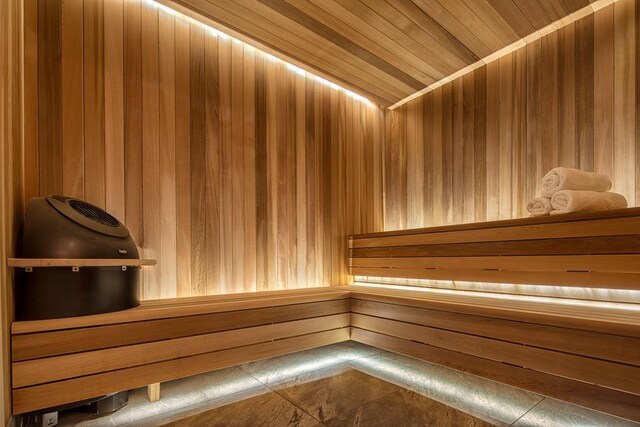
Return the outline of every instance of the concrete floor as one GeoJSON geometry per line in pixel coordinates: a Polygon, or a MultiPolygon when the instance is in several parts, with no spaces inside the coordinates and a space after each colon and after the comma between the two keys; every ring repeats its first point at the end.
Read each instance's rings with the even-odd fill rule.
{"type": "Polygon", "coordinates": [[[353,342],[329,346],[269,359],[162,384],[161,401],[151,403],[147,400],[145,388],[131,391],[128,405],[115,413],[100,417],[74,413],[60,413],[60,426],[299,426],[407,426],[411,425],[466,426],[510,425],[519,426],[629,426],[638,424],[441,366],[387,352],[353,342]]]}

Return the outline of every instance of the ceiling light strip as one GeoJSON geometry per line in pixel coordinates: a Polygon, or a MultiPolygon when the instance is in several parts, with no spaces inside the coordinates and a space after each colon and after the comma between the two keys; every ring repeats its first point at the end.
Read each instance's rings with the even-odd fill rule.
{"type": "MultiPolygon", "coordinates": [[[[209,23],[204,22],[189,15],[200,15],[186,8],[165,0],[158,1],[154,0],[144,0],[144,3],[189,22],[203,27],[207,33],[212,35],[221,39],[229,39],[236,43],[240,43],[254,49],[259,53],[263,55],[269,60],[282,63],[286,65],[287,69],[301,76],[313,78],[315,81],[341,92],[357,101],[361,102],[369,106],[375,106],[377,105],[365,97],[313,73],[305,70],[260,48],[235,37],[209,23]]],[[[205,18],[207,22],[213,22],[215,21],[205,18]]]]}
{"type": "Polygon", "coordinates": [[[539,39],[603,8],[616,2],[618,0],[598,0],[544,27],[525,37],[520,39],[501,49],[495,52],[428,86],[423,89],[408,96],[389,107],[390,111],[404,104],[452,81],[474,70],[494,61],[539,39]]]}

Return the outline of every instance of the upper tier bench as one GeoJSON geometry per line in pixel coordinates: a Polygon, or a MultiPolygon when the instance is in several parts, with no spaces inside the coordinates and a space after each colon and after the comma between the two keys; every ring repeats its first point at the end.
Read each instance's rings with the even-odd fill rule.
{"type": "MultiPolygon", "coordinates": [[[[148,301],[137,308],[113,313],[63,319],[16,322],[12,323],[12,393],[14,414],[30,412],[256,360],[351,339],[470,372],[561,399],[640,421],[640,318],[637,304],[606,304],[599,306],[568,304],[552,298],[506,300],[500,296],[426,292],[353,286],[279,291],[148,301]]],[[[353,274],[365,275],[548,284],[640,289],[640,208],[596,214],[494,222],[355,236],[351,237],[351,267],[353,274]]]]}
{"type": "Polygon", "coordinates": [[[359,276],[380,276],[385,277],[544,285],[552,285],[620,289],[640,289],[640,207],[614,211],[498,221],[355,235],[349,238],[349,264],[351,274],[359,276]]]}

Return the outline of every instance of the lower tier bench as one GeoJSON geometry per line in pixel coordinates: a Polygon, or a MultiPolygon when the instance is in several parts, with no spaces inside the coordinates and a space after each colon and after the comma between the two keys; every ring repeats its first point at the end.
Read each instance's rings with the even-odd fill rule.
{"type": "Polygon", "coordinates": [[[640,318],[638,308],[626,312],[622,309],[563,306],[555,304],[527,303],[509,301],[474,301],[455,296],[442,297],[438,300],[419,291],[402,291],[360,286],[353,286],[351,294],[351,339],[368,345],[450,367],[569,402],[640,422],[640,318]]]}
{"type": "MultiPolygon", "coordinates": [[[[149,301],[137,308],[120,312],[74,318],[12,323],[12,382],[13,412],[18,415],[152,384],[150,396],[156,399],[158,383],[239,364],[352,339],[373,346],[455,368],[583,406],[640,421],[640,304],[585,304],[557,298],[505,298],[497,295],[459,292],[432,292],[358,286],[351,286],[149,301]]],[[[622,289],[632,292],[640,291],[640,208],[599,213],[491,222],[351,236],[350,241],[350,273],[356,275],[414,279],[463,280],[622,289]]]]}
{"type": "Polygon", "coordinates": [[[16,322],[12,325],[13,411],[18,415],[152,384],[150,396],[158,396],[158,383],[274,356],[322,346],[351,339],[379,348],[447,366],[562,400],[640,422],[640,320],[637,309],[629,311],[605,306],[599,308],[520,301],[502,301],[453,295],[435,297],[421,292],[358,286],[351,286],[145,302],[140,308],[109,314],[42,321],[16,322]]]}
{"type": "Polygon", "coordinates": [[[113,313],[64,319],[18,322],[12,324],[12,382],[13,414],[19,414],[53,407],[117,392],[180,378],[261,359],[344,341],[350,338],[350,305],[349,292],[338,288],[319,288],[306,290],[263,292],[250,294],[154,301],[149,301],[134,309],[113,313]]]}

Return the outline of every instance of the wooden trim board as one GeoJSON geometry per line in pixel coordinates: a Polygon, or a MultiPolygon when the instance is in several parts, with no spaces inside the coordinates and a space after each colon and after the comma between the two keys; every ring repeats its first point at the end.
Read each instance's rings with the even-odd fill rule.
{"type": "Polygon", "coordinates": [[[45,258],[39,259],[17,258],[7,258],[7,266],[15,268],[26,268],[30,267],[35,268],[58,267],[97,267],[120,266],[153,266],[157,264],[157,261],[152,259],[63,259],[45,258]]]}

